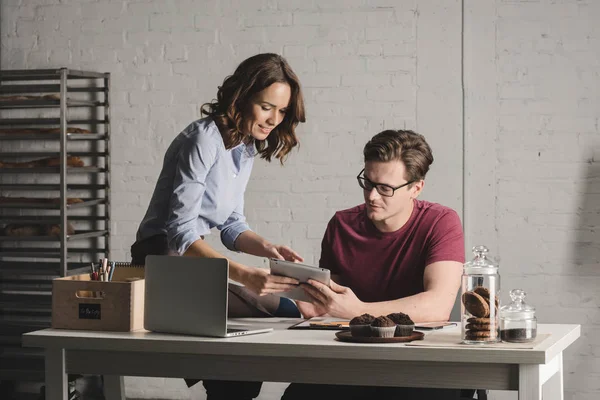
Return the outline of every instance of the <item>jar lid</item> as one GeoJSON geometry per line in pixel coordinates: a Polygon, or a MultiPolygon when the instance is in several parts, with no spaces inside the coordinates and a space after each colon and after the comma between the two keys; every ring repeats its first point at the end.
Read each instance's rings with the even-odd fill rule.
{"type": "Polygon", "coordinates": [[[464,264],[464,273],[471,275],[478,275],[476,274],[485,275],[492,275],[498,273],[498,265],[492,261],[488,257],[487,259],[487,254],[489,251],[487,247],[482,245],[474,246],[472,249],[474,256],[472,260],[464,264]]]}
{"type": "Polygon", "coordinates": [[[526,294],[523,290],[519,289],[514,289],[510,291],[511,303],[502,307],[500,311],[501,317],[514,320],[523,319],[533,319],[535,316],[535,308],[525,303],[524,301],[526,294]]]}

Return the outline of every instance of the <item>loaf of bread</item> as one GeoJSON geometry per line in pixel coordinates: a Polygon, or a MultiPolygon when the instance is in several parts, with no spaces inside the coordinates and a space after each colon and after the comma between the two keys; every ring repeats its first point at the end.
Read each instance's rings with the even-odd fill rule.
{"type": "MultiPolygon", "coordinates": [[[[53,167],[60,166],[60,157],[51,157],[25,162],[0,162],[0,168],[26,168],[53,167]]],[[[84,163],[79,157],[75,156],[68,156],[67,159],[67,165],[71,167],[83,167],[84,163]]]]}
{"type": "MultiPolygon", "coordinates": [[[[60,128],[27,128],[25,129],[0,129],[0,134],[60,134],[60,128]]],[[[67,127],[67,133],[91,133],[91,131],[82,128],[72,127],[67,127]]]]}
{"type": "Polygon", "coordinates": [[[21,101],[44,100],[60,100],[60,95],[56,94],[47,94],[45,95],[35,95],[37,96],[29,95],[18,95],[4,96],[0,96],[0,102],[21,101]]]}
{"type": "MultiPolygon", "coordinates": [[[[9,224],[4,227],[4,234],[7,236],[21,237],[30,236],[60,236],[61,232],[60,225],[54,224],[42,224],[38,225],[34,224],[9,224]]],[[[71,235],[75,233],[74,227],[69,223],[67,223],[67,234],[71,235]]]]}
{"type": "MultiPolygon", "coordinates": [[[[0,204],[12,203],[29,204],[59,204],[61,199],[59,198],[38,198],[18,197],[14,197],[0,196],[0,204]]],[[[84,201],[79,198],[67,198],[67,204],[74,204],[81,203],[84,201]]]]}

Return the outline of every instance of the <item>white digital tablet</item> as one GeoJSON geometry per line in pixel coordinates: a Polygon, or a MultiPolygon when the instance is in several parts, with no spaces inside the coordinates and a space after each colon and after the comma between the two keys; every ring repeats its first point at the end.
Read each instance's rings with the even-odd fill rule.
{"type": "MultiPolygon", "coordinates": [[[[326,269],[293,262],[275,259],[270,259],[270,266],[271,274],[276,275],[289,277],[297,279],[301,283],[306,283],[310,278],[329,286],[330,280],[330,270],[326,269]]],[[[303,301],[309,301],[309,298],[300,286],[289,291],[277,293],[273,293],[277,296],[303,301]]]]}

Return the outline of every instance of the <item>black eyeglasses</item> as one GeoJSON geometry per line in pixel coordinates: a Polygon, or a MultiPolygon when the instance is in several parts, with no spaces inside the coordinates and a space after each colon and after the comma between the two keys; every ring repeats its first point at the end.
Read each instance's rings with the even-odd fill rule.
{"type": "Polygon", "coordinates": [[[361,188],[369,192],[370,192],[374,187],[381,196],[390,197],[394,195],[395,191],[410,184],[415,181],[410,181],[406,183],[399,186],[395,187],[385,184],[372,182],[367,178],[360,175],[364,173],[364,168],[357,176],[358,183],[361,188]]]}

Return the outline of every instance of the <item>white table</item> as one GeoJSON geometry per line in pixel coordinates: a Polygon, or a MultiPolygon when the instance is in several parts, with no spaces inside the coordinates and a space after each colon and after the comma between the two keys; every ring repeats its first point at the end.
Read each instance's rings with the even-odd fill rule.
{"type": "MultiPolygon", "coordinates": [[[[224,339],[208,338],[141,332],[121,333],[46,329],[23,335],[23,346],[44,348],[46,352],[46,400],[66,400],[68,391],[67,374],[72,373],[104,375],[107,400],[124,400],[123,376],[177,377],[234,380],[424,387],[518,390],[520,400],[541,400],[543,389],[544,399],[563,399],[563,351],[580,336],[580,325],[538,325],[538,334],[552,334],[533,349],[466,348],[406,346],[402,344],[365,344],[345,343],[334,340],[334,331],[285,330],[290,324],[271,323],[274,332],[224,339]]],[[[264,326],[266,321],[262,320],[255,323],[264,326]]]]}

